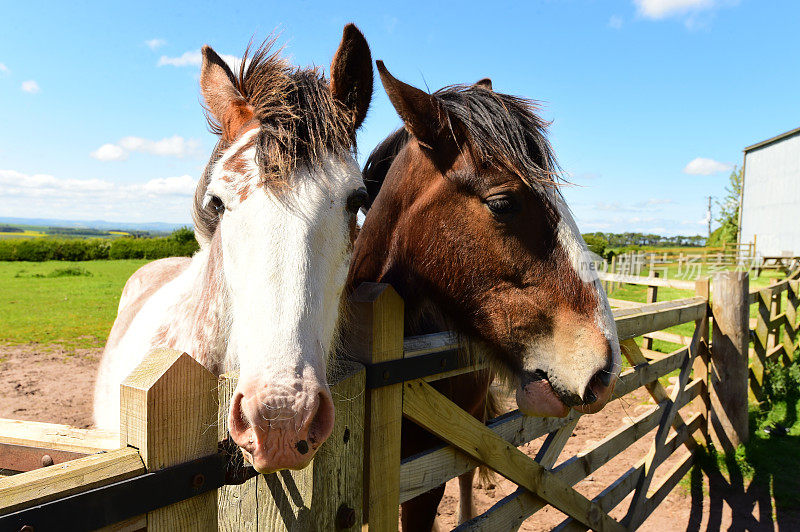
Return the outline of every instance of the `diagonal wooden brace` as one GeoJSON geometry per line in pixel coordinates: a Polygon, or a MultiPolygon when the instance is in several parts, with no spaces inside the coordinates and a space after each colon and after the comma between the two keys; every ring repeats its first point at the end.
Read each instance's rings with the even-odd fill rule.
{"type": "Polygon", "coordinates": [[[534,493],[555,507],[595,530],[625,530],[597,505],[575,490],[568,484],[503,439],[441,394],[422,379],[404,383],[403,415],[510,480],[534,493]]]}

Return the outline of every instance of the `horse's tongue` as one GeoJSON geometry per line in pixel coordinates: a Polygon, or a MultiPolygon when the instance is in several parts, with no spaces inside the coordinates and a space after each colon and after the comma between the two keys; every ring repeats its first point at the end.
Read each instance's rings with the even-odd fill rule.
{"type": "Polygon", "coordinates": [[[516,396],[517,403],[520,410],[524,415],[532,416],[551,417],[565,417],[569,412],[569,408],[557,397],[550,384],[545,378],[527,383],[523,388],[522,386],[517,389],[516,396]]]}

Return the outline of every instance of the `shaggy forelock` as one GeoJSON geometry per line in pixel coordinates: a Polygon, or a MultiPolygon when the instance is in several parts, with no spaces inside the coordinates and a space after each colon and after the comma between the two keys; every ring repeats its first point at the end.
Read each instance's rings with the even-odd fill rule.
{"type": "MultiPolygon", "coordinates": [[[[344,157],[353,154],[355,149],[355,114],[333,96],[329,88],[329,83],[319,68],[295,68],[279,55],[281,50],[273,51],[274,38],[265,42],[251,54],[249,46],[243,55],[237,75],[233,81],[236,88],[253,109],[255,119],[260,125],[255,144],[257,162],[264,182],[277,185],[289,184],[298,167],[316,168],[329,156],[344,157]]],[[[211,131],[221,138],[195,192],[193,215],[200,238],[209,241],[218,223],[218,214],[209,208],[203,209],[202,203],[215,163],[229,146],[222,138],[222,126],[211,113],[206,112],[211,131]]]]}

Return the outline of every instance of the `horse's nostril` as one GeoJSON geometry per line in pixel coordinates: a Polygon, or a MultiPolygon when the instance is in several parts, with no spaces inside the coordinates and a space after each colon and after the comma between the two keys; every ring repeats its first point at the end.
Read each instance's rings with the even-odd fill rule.
{"type": "Polygon", "coordinates": [[[596,374],[596,378],[606,387],[610,386],[612,377],[612,372],[608,370],[604,369],[596,374]]]}
{"type": "Polygon", "coordinates": [[[583,400],[583,404],[587,405],[595,403],[597,401],[597,397],[593,390],[591,389],[591,385],[589,385],[586,390],[584,396],[583,400]]]}

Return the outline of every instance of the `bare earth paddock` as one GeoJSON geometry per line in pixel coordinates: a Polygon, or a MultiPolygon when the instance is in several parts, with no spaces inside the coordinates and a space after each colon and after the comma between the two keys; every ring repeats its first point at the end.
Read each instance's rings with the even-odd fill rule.
{"type": "MultiPolygon", "coordinates": [[[[92,391],[96,369],[103,349],[82,349],[66,351],[56,344],[0,345],[0,417],[68,424],[83,428],[91,426],[92,391]]],[[[796,512],[780,512],[767,494],[754,485],[732,493],[718,482],[709,483],[707,476],[696,469],[667,498],[640,529],[662,532],[669,530],[800,530],[800,515],[796,512]]],[[[652,408],[653,403],[645,389],[641,388],[622,400],[613,401],[601,413],[582,417],[561,455],[567,458],[600,440],[616,428],[652,408]]],[[[650,440],[642,437],[621,456],[617,457],[578,485],[578,490],[592,498],[646,454],[650,440]]],[[[496,475],[491,486],[478,486],[475,492],[478,513],[482,512],[516,489],[516,485],[496,475]]],[[[458,487],[454,480],[448,483],[446,493],[439,510],[439,520],[442,530],[456,527],[458,487]]],[[[549,507],[524,523],[521,530],[527,531],[550,530],[564,520],[564,515],[549,507]]],[[[529,455],[534,456],[543,440],[539,439],[521,448],[529,455]]],[[[665,472],[680,458],[681,453],[675,453],[662,468],[665,472]]],[[[618,519],[622,515],[619,510],[610,514],[618,519]]],[[[507,402],[511,410],[513,400],[507,402]]],[[[627,508],[627,501],[619,506],[627,508]]]]}

